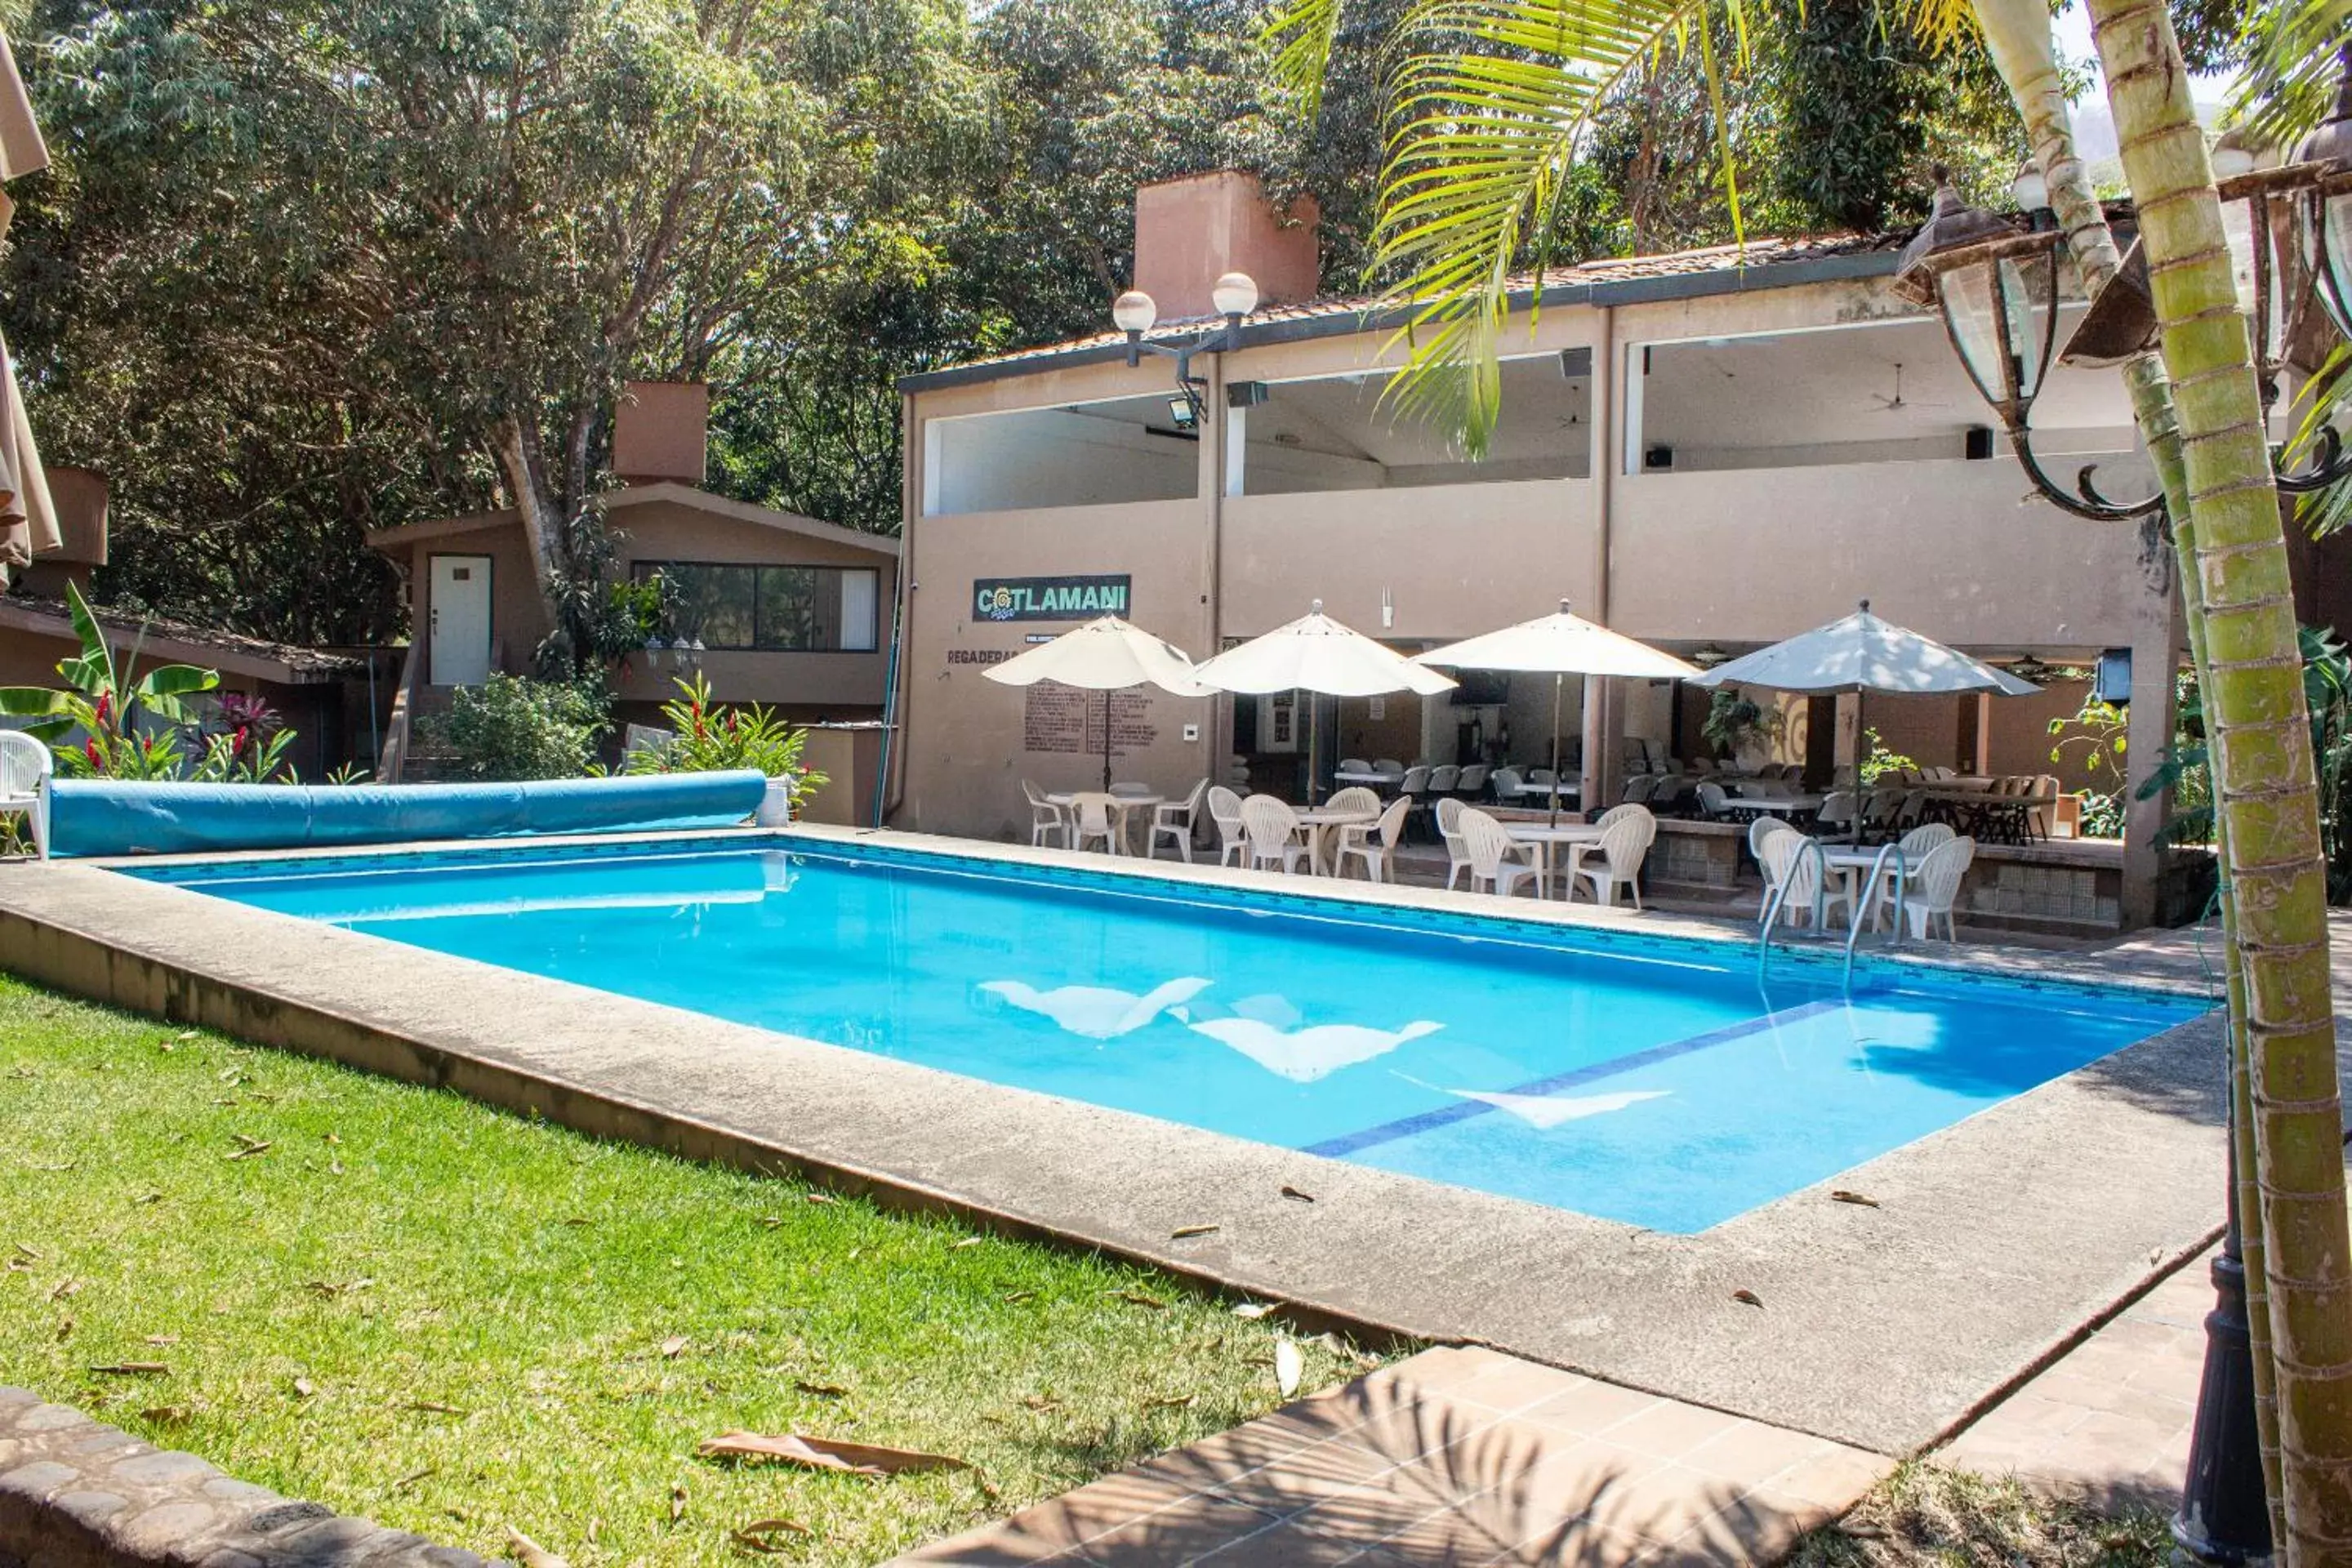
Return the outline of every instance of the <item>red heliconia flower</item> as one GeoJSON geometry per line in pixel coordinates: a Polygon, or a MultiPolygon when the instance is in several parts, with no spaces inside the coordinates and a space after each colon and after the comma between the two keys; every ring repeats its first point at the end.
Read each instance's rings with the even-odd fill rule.
{"type": "Polygon", "coordinates": [[[92,770],[102,773],[105,770],[103,755],[96,740],[92,739],[85,742],[85,754],[92,770]]]}
{"type": "Polygon", "coordinates": [[[97,698],[95,710],[96,721],[102,726],[109,721],[111,708],[110,692],[101,689],[97,698]]]}

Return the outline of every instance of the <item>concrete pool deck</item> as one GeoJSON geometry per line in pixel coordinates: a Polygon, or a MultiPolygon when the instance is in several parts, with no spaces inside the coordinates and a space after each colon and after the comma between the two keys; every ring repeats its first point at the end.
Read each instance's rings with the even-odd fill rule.
{"type": "MultiPolygon", "coordinates": [[[[1006,1228],[1103,1247],[1323,1317],[1443,1342],[1473,1343],[1887,1455],[1914,1451],[1943,1434],[2211,1238],[2221,1220],[2220,1026],[2209,1017],[2173,1029],[1882,1157],[1693,1237],[1664,1235],[1000,1086],[473,963],[68,863],[0,867],[0,965],[56,988],[452,1089],[580,1128],[701,1157],[803,1172],[890,1202],[949,1206],[1006,1228]],[[1831,1186],[1865,1193],[1877,1207],[1831,1200],[1831,1186]]],[[[1737,942],[1723,923],[1329,883],[883,833],[795,828],[781,839],[814,849],[845,841],[1293,894],[1318,904],[1435,909],[1737,942]]],[[[2194,967],[2158,952],[2138,966],[2071,953],[1969,947],[1960,961],[2017,973],[2179,984],[2194,967]]]]}

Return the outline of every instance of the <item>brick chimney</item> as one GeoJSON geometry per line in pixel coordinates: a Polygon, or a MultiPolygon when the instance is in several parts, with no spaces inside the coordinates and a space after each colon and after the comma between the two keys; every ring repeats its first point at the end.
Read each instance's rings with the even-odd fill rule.
{"type": "Polygon", "coordinates": [[[1214,314],[1210,292],[1217,277],[1232,269],[1247,273],[1257,282],[1262,303],[1297,302],[1314,298],[1318,289],[1318,203],[1302,196],[1284,214],[1272,207],[1256,175],[1239,170],[1220,170],[1141,186],[1136,194],[1134,287],[1152,296],[1161,321],[1214,314]]]}
{"type": "Polygon", "coordinates": [[[673,482],[699,486],[706,477],[709,389],[703,383],[627,382],[614,409],[612,468],[625,485],[673,482]]]}

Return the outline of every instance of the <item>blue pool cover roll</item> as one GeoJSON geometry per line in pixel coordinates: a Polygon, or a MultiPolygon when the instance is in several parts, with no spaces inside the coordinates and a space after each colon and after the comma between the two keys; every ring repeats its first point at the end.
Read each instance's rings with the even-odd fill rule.
{"type": "Polygon", "coordinates": [[[522,835],[721,826],[741,822],[760,806],[768,780],[755,769],[729,772],[507,783],[380,786],[215,784],[77,779],[54,784],[53,852],[78,857],[346,846],[522,835]]]}

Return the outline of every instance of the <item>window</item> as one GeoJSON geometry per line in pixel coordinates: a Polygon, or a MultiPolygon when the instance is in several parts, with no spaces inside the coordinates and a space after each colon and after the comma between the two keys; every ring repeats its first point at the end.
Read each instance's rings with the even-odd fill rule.
{"type": "Polygon", "coordinates": [[[667,586],[671,605],[670,625],[676,637],[700,640],[706,648],[796,652],[876,651],[878,641],[878,573],[873,569],[641,561],[633,569],[638,580],[659,576],[667,586]]]}

